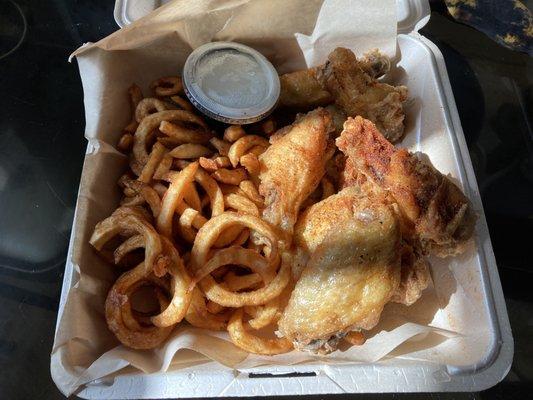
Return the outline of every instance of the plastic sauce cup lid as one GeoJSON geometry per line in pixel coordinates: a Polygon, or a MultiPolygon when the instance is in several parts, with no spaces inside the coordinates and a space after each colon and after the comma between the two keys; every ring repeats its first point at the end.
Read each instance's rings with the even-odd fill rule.
{"type": "Polygon", "coordinates": [[[274,67],[262,54],[247,46],[232,42],[213,42],[201,46],[192,52],[187,59],[182,73],[185,93],[195,107],[208,116],[216,120],[233,124],[246,124],[255,122],[269,115],[276,105],[280,94],[280,84],[278,75],[274,67]]]}

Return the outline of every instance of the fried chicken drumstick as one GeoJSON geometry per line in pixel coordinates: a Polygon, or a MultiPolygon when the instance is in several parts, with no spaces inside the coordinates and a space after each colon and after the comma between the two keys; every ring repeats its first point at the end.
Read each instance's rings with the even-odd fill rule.
{"type": "Polygon", "coordinates": [[[354,53],[346,48],[337,48],[328,56],[328,60],[317,75],[320,82],[334,97],[336,105],[340,108],[350,117],[362,116],[372,121],[389,141],[396,142],[404,135],[404,113],[402,104],[407,98],[407,88],[403,86],[392,86],[388,84],[376,81],[368,72],[373,70],[365,63],[358,61],[354,53]]]}

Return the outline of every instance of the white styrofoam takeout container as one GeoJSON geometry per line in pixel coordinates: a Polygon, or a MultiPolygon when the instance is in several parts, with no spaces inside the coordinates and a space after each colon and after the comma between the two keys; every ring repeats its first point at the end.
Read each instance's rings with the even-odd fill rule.
{"type": "MultiPolygon", "coordinates": [[[[478,391],[494,385],[503,379],[509,370],[513,353],[513,341],[498,273],[476,181],[442,55],[436,46],[417,31],[429,21],[430,10],[427,0],[398,0],[398,39],[399,59],[390,77],[395,83],[406,85],[414,102],[406,110],[408,120],[419,128],[420,135],[408,135],[401,145],[417,151],[428,152],[435,146],[446,146],[452,152],[430,157],[434,165],[457,179],[479,213],[476,231],[477,252],[469,261],[468,268],[451,261],[451,267],[459,285],[467,286],[476,295],[469,298],[476,315],[463,315],[455,322],[464,336],[463,344],[448,354],[439,355],[440,362],[432,362],[411,357],[391,357],[372,364],[310,364],[258,368],[236,371],[211,363],[158,374],[146,374],[130,371],[117,374],[111,380],[101,380],[85,386],[77,395],[81,397],[95,399],[248,396],[385,392],[478,391]],[[443,126],[444,133],[432,134],[433,126],[443,126]]],[[[162,0],[116,0],[115,19],[121,27],[145,15],[166,1],[162,0]]],[[[67,262],[59,312],[60,316],[67,294],[72,284],[73,264],[67,262]]]]}

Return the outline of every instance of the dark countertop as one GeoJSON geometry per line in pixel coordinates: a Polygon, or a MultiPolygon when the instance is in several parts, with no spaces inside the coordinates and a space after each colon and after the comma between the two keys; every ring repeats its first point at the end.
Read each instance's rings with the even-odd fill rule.
{"type": "MultiPolygon", "coordinates": [[[[68,54],[84,42],[95,41],[116,30],[112,0],[0,0],[0,208],[0,399],[63,399],[51,379],[49,365],[64,267],[86,142],[83,137],[84,119],[81,82],[75,62],[67,63],[68,54]]],[[[432,18],[421,33],[435,42],[443,52],[481,193],[506,299],[515,342],[515,356],[511,371],[502,383],[482,393],[464,394],[371,395],[366,398],[425,398],[452,399],[527,398],[533,388],[533,303],[531,251],[533,226],[533,144],[532,119],[533,95],[531,58],[501,47],[483,34],[451,19],[440,2],[432,2],[432,18]]]]}

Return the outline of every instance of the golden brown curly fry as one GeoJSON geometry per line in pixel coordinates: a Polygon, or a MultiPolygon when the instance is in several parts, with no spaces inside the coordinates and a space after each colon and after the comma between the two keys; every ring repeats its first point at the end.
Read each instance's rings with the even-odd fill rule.
{"type": "Polygon", "coordinates": [[[172,96],[183,92],[183,87],[181,78],[177,76],[170,77],[166,77],[160,78],[150,84],[150,88],[154,90],[154,93],[158,96],[172,96]]]}

